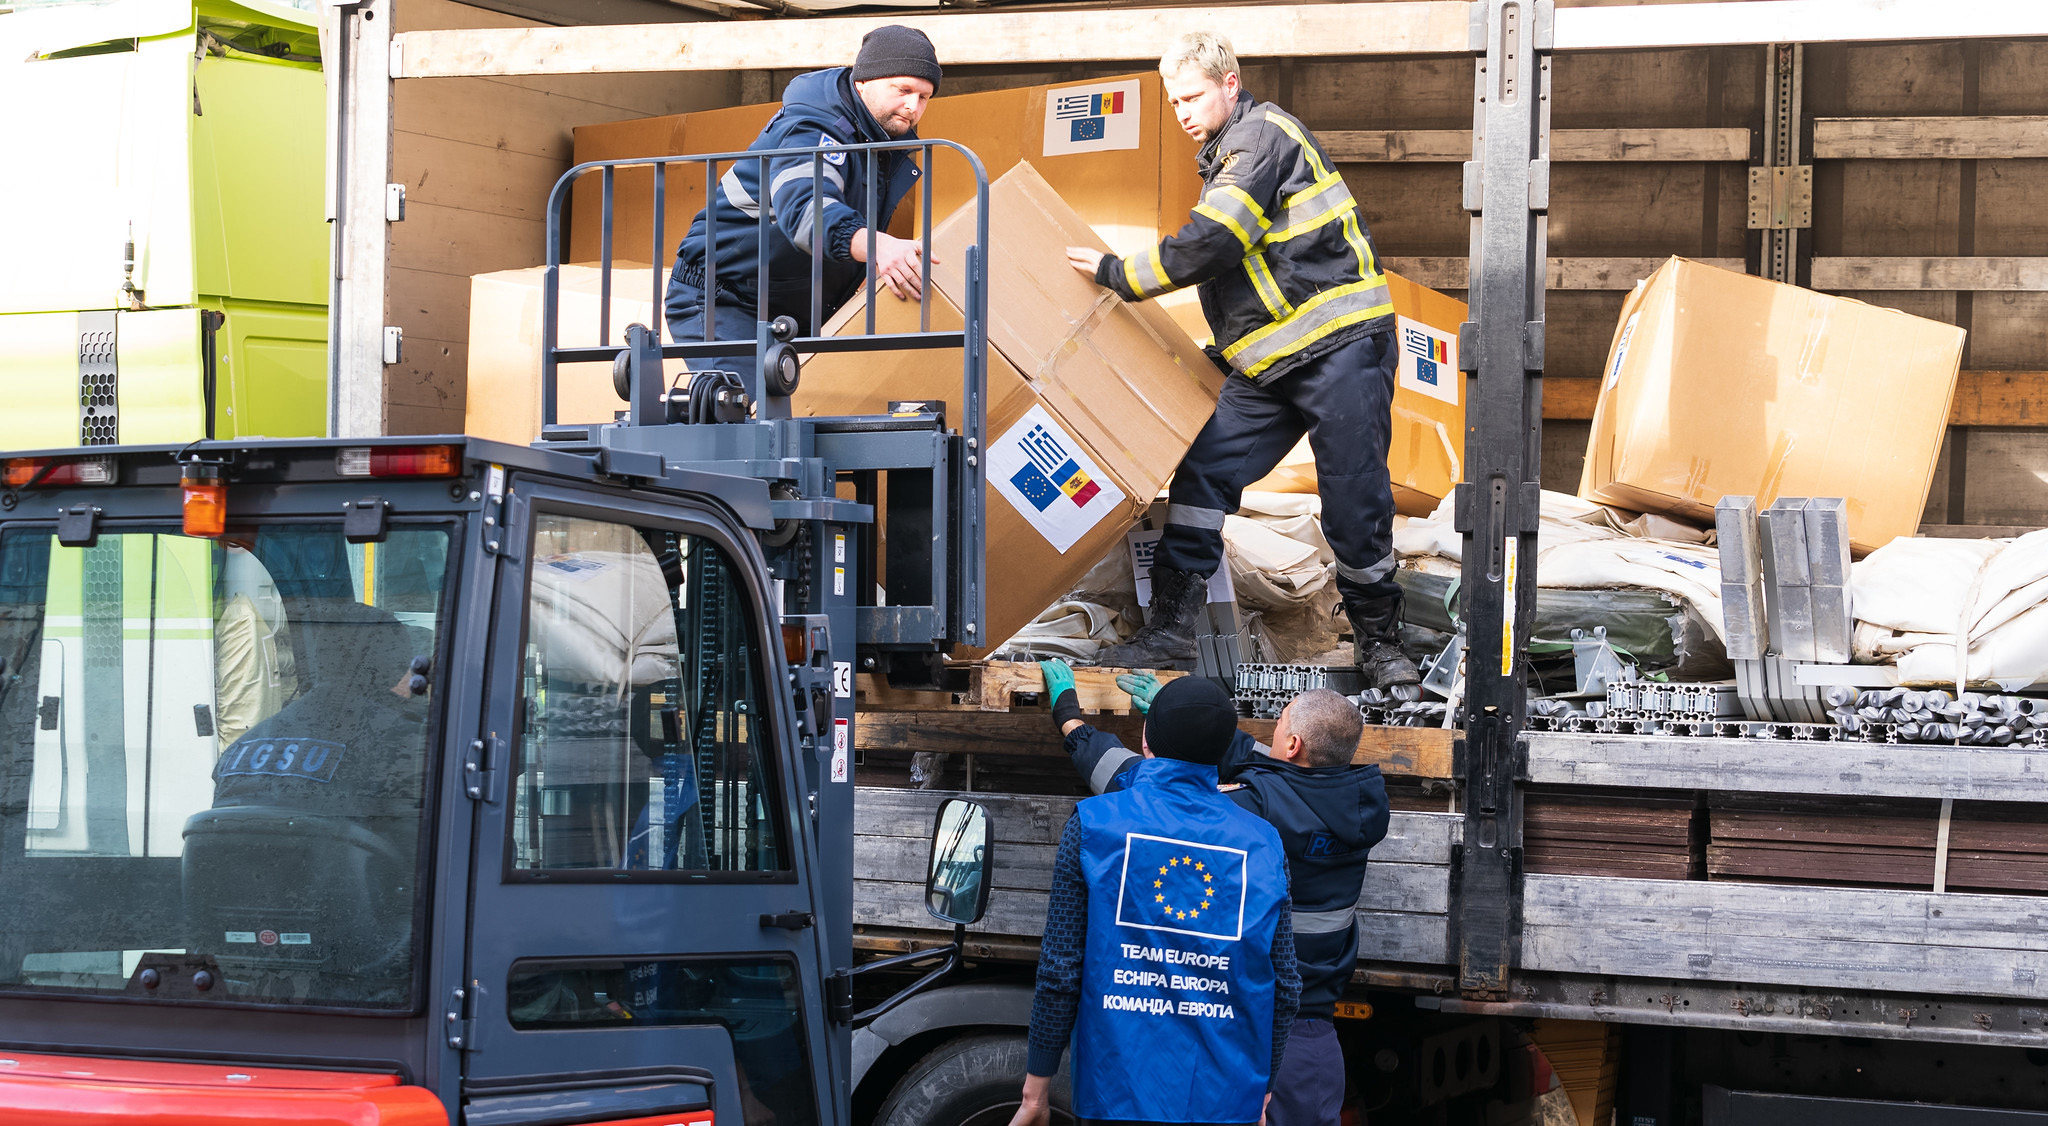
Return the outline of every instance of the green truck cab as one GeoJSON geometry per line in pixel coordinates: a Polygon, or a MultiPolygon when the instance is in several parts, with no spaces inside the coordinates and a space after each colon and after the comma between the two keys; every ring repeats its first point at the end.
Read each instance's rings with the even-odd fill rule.
{"type": "Polygon", "coordinates": [[[28,155],[9,179],[9,205],[0,221],[0,375],[11,409],[0,413],[0,449],[325,433],[330,239],[324,212],[325,99],[315,13],[263,0],[133,0],[112,4],[31,1],[0,7],[0,151],[28,155]]]}

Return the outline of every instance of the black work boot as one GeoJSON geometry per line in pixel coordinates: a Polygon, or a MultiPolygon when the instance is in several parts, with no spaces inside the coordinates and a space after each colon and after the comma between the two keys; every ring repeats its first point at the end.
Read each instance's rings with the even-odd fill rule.
{"type": "Polygon", "coordinates": [[[1190,670],[1195,666],[1195,631],[1207,602],[1208,577],[1157,565],[1151,571],[1152,587],[1146,625],[1128,641],[1101,651],[1094,661],[1099,666],[1151,669],[1190,670]]]}
{"type": "Polygon", "coordinates": [[[1367,600],[1347,601],[1346,612],[1354,630],[1354,657],[1370,687],[1382,689],[1419,684],[1421,678],[1416,666],[1407,658],[1398,645],[1398,629],[1401,618],[1402,594],[1367,600]]]}

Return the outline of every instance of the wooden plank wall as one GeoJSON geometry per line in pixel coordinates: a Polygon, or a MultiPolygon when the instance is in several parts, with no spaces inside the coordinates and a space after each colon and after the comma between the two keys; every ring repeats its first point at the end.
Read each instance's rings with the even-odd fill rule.
{"type": "MultiPolygon", "coordinates": [[[[392,177],[408,188],[407,220],[391,226],[386,322],[404,329],[404,362],[386,368],[384,400],[386,433],[461,432],[463,425],[471,274],[543,264],[547,194],[571,163],[572,129],[576,125],[718,107],[739,101],[737,75],[686,73],[400,80],[394,87],[392,177]]],[[[400,0],[394,12],[398,31],[536,25],[529,21],[446,0],[400,0]]]]}

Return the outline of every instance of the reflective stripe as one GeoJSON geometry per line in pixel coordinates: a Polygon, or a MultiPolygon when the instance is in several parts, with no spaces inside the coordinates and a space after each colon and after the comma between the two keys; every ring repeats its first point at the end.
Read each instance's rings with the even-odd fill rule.
{"type": "Polygon", "coordinates": [[[802,209],[801,217],[794,231],[789,232],[790,241],[798,248],[808,253],[813,253],[812,240],[814,215],[811,207],[807,206],[802,209]]]}
{"type": "Polygon", "coordinates": [[[1231,343],[1222,353],[1226,361],[1247,377],[1255,377],[1278,361],[1297,352],[1341,328],[1394,312],[1384,277],[1376,276],[1320,292],[1299,306],[1287,319],[1264,326],[1231,343]]]}
{"type": "Polygon", "coordinates": [[[1339,576],[1356,582],[1365,583],[1377,582],[1385,578],[1396,568],[1396,556],[1392,551],[1386,557],[1369,567],[1363,569],[1348,567],[1340,561],[1335,564],[1336,571],[1339,576]]]}
{"type": "Polygon", "coordinates": [[[1098,794],[1106,792],[1109,785],[1119,773],[1140,756],[1126,748],[1118,747],[1105,752],[1098,760],[1088,782],[1092,790],[1098,794]]]}
{"type": "Polygon", "coordinates": [[[1155,296],[1180,288],[1167,277],[1158,248],[1154,247],[1146,253],[1125,259],[1126,280],[1133,292],[1142,298],[1155,296]]]}
{"type": "Polygon", "coordinates": [[[1344,215],[1343,233],[1346,239],[1356,252],[1361,276],[1369,278],[1379,275],[1376,260],[1360,228],[1355,208],[1344,215]]]}
{"type": "Polygon", "coordinates": [[[1356,907],[1348,907],[1329,911],[1309,912],[1295,910],[1292,915],[1294,933],[1331,933],[1341,931],[1352,925],[1356,917],[1356,907]]]}
{"type": "Polygon", "coordinates": [[[737,166],[729,169],[720,179],[720,185],[729,202],[751,218],[758,218],[760,214],[759,204],[745,189],[737,175],[737,166]]]}
{"type": "Polygon", "coordinates": [[[1266,236],[1267,243],[1282,242],[1317,229],[1339,215],[1355,211],[1355,202],[1341,176],[1334,173],[1288,200],[1280,215],[1266,236]]]}
{"type": "Polygon", "coordinates": [[[1248,193],[1239,188],[1225,186],[1212,189],[1194,209],[1196,214],[1203,215],[1229,228],[1248,250],[1270,225],[1263,211],[1248,193]]]}
{"type": "Polygon", "coordinates": [[[1318,182],[1332,175],[1332,171],[1324,161],[1314,145],[1308,138],[1297,122],[1284,114],[1270,113],[1265,117],[1283,131],[1301,147],[1304,158],[1308,161],[1318,182]]]}
{"type": "Polygon", "coordinates": [[[1271,273],[1268,263],[1262,253],[1255,252],[1244,257],[1243,266],[1272,322],[1283,321],[1292,310],[1271,273]]]}
{"type": "MultiPolygon", "coordinates": [[[[774,176],[771,181],[768,193],[771,199],[788,183],[799,180],[810,180],[813,174],[809,166],[800,164],[793,164],[774,176]]],[[[845,186],[843,174],[830,164],[823,164],[823,178],[831,181],[843,191],[845,186]]]]}
{"type": "Polygon", "coordinates": [[[1223,510],[1198,507],[1184,504],[1169,503],[1165,519],[1166,524],[1220,531],[1224,526],[1226,514],[1223,510]]]}

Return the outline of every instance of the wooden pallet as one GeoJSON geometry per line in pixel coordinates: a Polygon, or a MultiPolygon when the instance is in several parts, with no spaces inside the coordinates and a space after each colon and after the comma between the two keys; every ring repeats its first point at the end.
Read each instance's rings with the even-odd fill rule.
{"type": "MultiPolygon", "coordinates": [[[[990,662],[970,666],[968,688],[960,692],[909,692],[891,688],[874,677],[857,677],[859,717],[855,727],[856,746],[875,751],[1067,758],[1064,742],[1048,716],[1042,673],[1036,663],[990,662]],[[1022,705],[1019,696],[1036,695],[1036,702],[1022,705]]],[[[1455,733],[1447,729],[1367,726],[1353,761],[1376,764],[1389,776],[1442,780],[1451,776],[1451,748],[1455,733]]],[[[1077,697],[1091,724],[1116,736],[1128,746],[1138,747],[1143,723],[1128,694],[1115,686],[1115,676],[1136,670],[1112,668],[1075,668],[1077,697]]],[[[1239,727],[1264,743],[1272,741],[1275,720],[1240,719],[1239,727]]],[[[1186,673],[1158,672],[1160,679],[1174,679],[1186,673]]]]}

